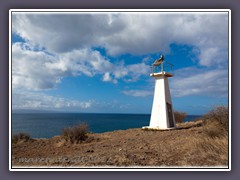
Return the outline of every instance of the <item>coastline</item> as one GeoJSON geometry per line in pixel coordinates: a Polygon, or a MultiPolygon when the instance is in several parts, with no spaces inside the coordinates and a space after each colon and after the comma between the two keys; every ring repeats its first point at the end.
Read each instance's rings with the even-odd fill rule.
{"type": "Polygon", "coordinates": [[[228,163],[228,141],[227,137],[221,137],[212,139],[205,134],[205,132],[202,119],[196,121],[177,124],[180,128],[176,130],[162,131],[143,130],[138,128],[101,133],[92,133],[88,134],[89,139],[85,142],[77,144],[71,144],[65,140],[62,136],[55,136],[49,139],[39,138],[34,138],[29,141],[12,144],[12,163],[13,167],[225,167],[228,163]],[[215,143],[214,148],[212,143],[215,143]]]}
{"type": "MultiPolygon", "coordinates": [[[[114,114],[104,113],[100,114],[90,113],[91,114],[85,113],[79,113],[75,114],[69,113],[66,114],[62,113],[53,113],[49,114],[45,113],[38,114],[34,113],[30,113],[26,114],[12,114],[12,134],[16,134],[22,132],[28,133],[34,138],[51,138],[60,134],[65,127],[73,126],[77,124],[84,123],[88,124],[91,132],[95,133],[99,133],[110,132],[116,130],[126,130],[130,128],[138,128],[149,125],[150,118],[151,114],[114,114]]],[[[187,121],[191,121],[197,118],[200,118],[200,116],[196,116],[188,115],[186,118],[187,121]]]]}

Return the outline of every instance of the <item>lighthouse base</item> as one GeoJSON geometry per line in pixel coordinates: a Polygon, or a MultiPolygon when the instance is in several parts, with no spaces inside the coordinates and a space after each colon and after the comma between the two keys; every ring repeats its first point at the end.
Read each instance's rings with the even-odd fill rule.
{"type": "Polygon", "coordinates": [[[178,127],[162,128],[158,127],[155,127],[145,126],[141,128],[144,130],[157,130],[162,131],[171,130],[178,129],[178,127]]]}

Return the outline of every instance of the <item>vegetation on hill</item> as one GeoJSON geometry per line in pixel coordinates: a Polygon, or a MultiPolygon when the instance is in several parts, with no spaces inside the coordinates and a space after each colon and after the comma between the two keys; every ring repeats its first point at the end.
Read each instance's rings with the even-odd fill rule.
{"type": "Polygon", "coordinates": [[[12,143],[17,144],[15,143],[22,142],[26,142],[30,140],[31,140],[30,135],[27,133],[25,133],[21,132],[23,133],[14,134],[12,137],[12,143]]]}
{"type": "Polygon", "coordinates": [[[85,141],[88,137],[87,133],[88,134],[89,133],[88,129],[88,125],[84,123],[77,125],[72,127],[64,128],[63,133],[62,135],[65,140],[70,142],[73,143],[80,143],[85,141]]]}
{"type": "Polygon", "coordinates": [[[88,132],[87,125],[79,125],[64,129],[63,134],[49,139],[32,139],[29,142],[30,136],[22,135],[14,136],[12,146],[12,166],[73,166],[82,167],[86,166],[131,167],[147,167],[151,166],[156,167],[191,167],[228,166],[228,149],[229,145],[228,136],[228,129],[229,125],[228,114],[228,107],[221,106],[215,108],[201,118],[195,121],[183,123],[177,123],[178,129],[174,130],[160,131],[145,131],[139,128],[95,134],[88,132]],[[24,139],[26,140],[20,141],[17,139],[24,139]]]}
{"type": "Polygon", "coordinates": [[[176,111],[174,112],[175,122],[178,123],[183,123],[183,122],[187,115],[187,113],[178,111],[176,111]]]}

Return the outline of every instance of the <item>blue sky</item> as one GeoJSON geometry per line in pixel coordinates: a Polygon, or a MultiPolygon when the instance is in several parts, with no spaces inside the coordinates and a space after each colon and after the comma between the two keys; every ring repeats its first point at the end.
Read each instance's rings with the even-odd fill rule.
{"type": "Polygon", "coordinates": [[[228,12],[207,12],[201,13],[197,12],[163,13],[159,12],[151,13],[147,12],[137,13],[102,13],[20,13],[14,12],[12,17],[12,109],[22,109],[47,110],[71,112],[123,113],[151,113],[154,89],[154,79],[149,76],[150,70],[149,66],[163,53],[167,61],[174,64],[174,77],[169,79],[170,89],[172,96],[174,110],[187,112],[189,114],[204,114],[217,105],[228,105],[228,12]]]}

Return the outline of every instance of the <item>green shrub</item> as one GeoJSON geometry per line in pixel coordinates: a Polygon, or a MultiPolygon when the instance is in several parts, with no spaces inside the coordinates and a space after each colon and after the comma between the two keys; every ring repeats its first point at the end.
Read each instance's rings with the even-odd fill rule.
{"type": "Polygon", "coordinates": [[[177,123],[182,123],[186,117],[188,115],[184,112],[175,111],[174,114],[176,124],[177,123]]]}
{"type": "Polygon", "coordinates": [[[31,139],[29,134],[27,133],[20,132],[22,133],[14,134],[12,137],[12,143],[19,143],[17,142],[22,141],[26,142],[30,140],[31,139]]]}
{"type": "Polygon", "coordinates": [[[84,123],[71,127],[65,128],[63,130],[63,134],[62,134],[65,140],[72,143],[79,143],[85,141],[88,137],[87,133],[89,132],[88,129],[88,125],[84,123]]]}

